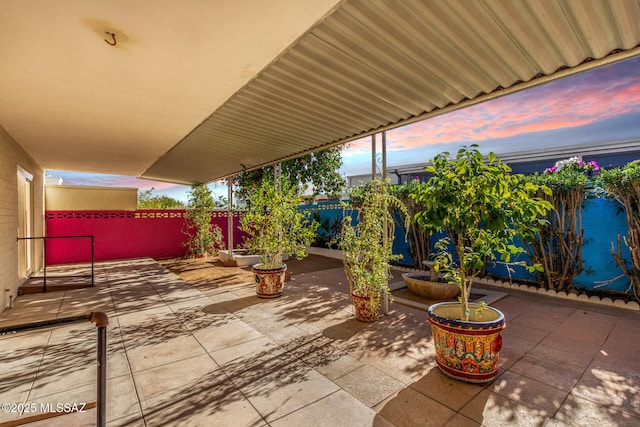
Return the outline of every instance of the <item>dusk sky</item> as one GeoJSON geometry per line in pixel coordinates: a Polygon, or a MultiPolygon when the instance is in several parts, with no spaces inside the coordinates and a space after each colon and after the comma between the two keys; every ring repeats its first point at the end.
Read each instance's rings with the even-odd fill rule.
{"type": "MultiPolygon", "coordinates": [[[[640,137],[640,56],[631,59],[599,68],[489,101],[457,111],[392,130],[387,132],[387,167],[426,162],[442,151],[455,152],[460,146],[478,144],[481,152],[486,153],[492,151],[498,155],[506,153],[559,146],[640,137]]],[[[164,194],[186,202],[188,186],[138,179],[134,177],[53,171],[47,171],[48,176],[62,178],[65,185],[80,185],[130,187],[143,189],[155,188],[154,194],[164,194]]],[[[344,164],[342,171],[346,176],[370,173],[371,167],[370,137],[350,143],[343,153],[344,164]]],[[[217,194],[226,195],[226,186],[211,184],[213,191],[217,194]]]]}

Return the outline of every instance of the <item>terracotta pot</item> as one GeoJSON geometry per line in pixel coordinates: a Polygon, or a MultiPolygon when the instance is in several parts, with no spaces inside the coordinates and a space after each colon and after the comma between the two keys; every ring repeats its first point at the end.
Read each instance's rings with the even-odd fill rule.
{"type": "Polygon", "coordinates": [[[363,322],[374,322],[378,320],[380,308],[380,294],[363,296],[352,293],[352,299],[353,299],[355,315],[357,319],[363,322]]]}
{"type": "Polygon", "coordinates": [[[460,289],[456,284],[452,284],[445,282],[439,282],[431,281],[429,275],[422,273],[403,273],[401,276],[410,291],[419,296],[430,299],[444,301],[453,299],[460,295],[460,289]]]}
{"type": "Polygon", "coordinates": [[[460,320],[461,310],[460,302],[445,302],[432,305],[428,310],[428,319],[432,327],[433,337],[436,353],[436,361],[442,372],[448,376],[461,381],[475,383],[488,383],[493,381],[498,373],[499,352],[502,346],[502,331],[506,325],[504,315],[497,309],[488,306],[479,316],[474,312],[475,304],[471,304],[472,320],[468,321],[460,320]]]}
{"type": "Polygon", "coordinates": [[[281,267],[269,268],[260,263],[252,266],[252,271],[255,275],[256,291],[257,296],[261,298],[273,298],[281,296],[284,287],[287,265],[283,263],[281,267]]]}

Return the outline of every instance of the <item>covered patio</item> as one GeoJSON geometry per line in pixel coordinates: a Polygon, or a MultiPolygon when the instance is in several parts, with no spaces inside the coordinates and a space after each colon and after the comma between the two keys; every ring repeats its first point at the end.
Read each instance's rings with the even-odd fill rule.
{"type": "MultiPolygon", "coordinates": [[[[448,379],[436,368],[430,330],[423,311],[397,304],[375,324],[364,324],[354,319],[341,262],[313,255],[303,261],[292,261],[293,277],[281,298],[267,301],[256,297],[253,282],[198,290],[150,258],[99,263],[95,288],[20,296],[14,309],[0,315],[0,326],[103,310],[109,315],[107,388],[109,425],[350,426],[634,426],[640,424],[640,379],[635,365],[640,351],[640,313],[634,310],[558,299],[509,289],[506,297],[492,304],[508,317],[500,363],[502,373],[493,384],[483,386],[466,384],[448,379]]],[[[87,323],[18,334],[1,338],[0,401],[5,402],[55,403],[96,401],[95,328],[87,323]]],[[[82,426],[95,424],[95,408],[83,412],[29,423],[34,426],[82,426]]],[[[1,413],[0,424],[13,422],[32,414],[1,413]]]]}
{"type": "MultiPolygon", "coordinates": [[[[637,311],[558,299],[512,290],[493,305],[507,315],[500,375],[490,386],[467,385],[447,379],[436,369],[430,331],[423,311],[399,305],[375,324],[360,323],[353,318],[342,266],[325,259],[320,269],[300,270],[279,300],[258,300],[250,283],[199,291],[149,258],[99,263],[94,288],[15,297],[21,281],[42,267],[41,246],[19,246],[15,238],[44,235],[44,170],[53,169],[128,175],[176,183],[208,182],[414,122],[640,54],[640,3],[636,0],[510,2],[454,0],[445,1],[289,0],[273,2],[203,2],[112,1],[108,2],[16,0],[3,2],[0,26],[8,34],[0,40],[0,170],[0,232],[1,326],[100,311],[108,313],[108,425],[355,426],[634,426],[640,424],[640,384],[636,361],[640,352],[640,315],[637,311]]],[[[95,401],[95,328],[88,323],[0,337],[0,403],[59,404],[95,401]]],[[[31,421],[31,425],[94,425],[95,410],[36,421],[3,405],[0,423],[31,421]]]]}

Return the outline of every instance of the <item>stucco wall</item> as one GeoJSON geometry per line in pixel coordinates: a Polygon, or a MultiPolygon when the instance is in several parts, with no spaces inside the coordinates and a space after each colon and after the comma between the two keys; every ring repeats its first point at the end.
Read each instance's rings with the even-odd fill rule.
{"type": "MultiPolygon", "coordinates": [[[[19,167],[33,176],[31,198],[33,205],[32,236],[42,236],[44,232],[44,171],[13,139],[4,129],[0,126],[0,313],[9,305],[9,296],[16,298],[19,284],[18,277],[18,246],[17,242],[18,214],[17,172],[19,167]]],[[[32,245],[31,255],[33,271],[38,271],[42,266],[42,242],[37,240],[32,245]]]]}
{"type": "Polygon", "coordinates": [[[71,211],[76,210],[130,210],[132,211],[137,209],[137,188],[121,188],[103,187],[52,185],[47,185],[45,189],[45,203],[46,209],[54,211],[59,210],[71,211]]]}

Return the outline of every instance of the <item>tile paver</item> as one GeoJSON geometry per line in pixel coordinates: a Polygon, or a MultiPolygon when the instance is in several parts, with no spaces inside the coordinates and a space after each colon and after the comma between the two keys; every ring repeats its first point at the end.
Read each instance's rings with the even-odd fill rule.
{"type": "MultiPolygon", "coordinates": [[[[445,377],[435,365],[430,330],[423,311],[397,304],[375,324],[364,324],[353,319],[343,270],[335,267],[313,271],[303,267],[286,286],[283,297],[265,301],[254,296],[251,282],[198,291],[149,258],[96,263],[96,288],[20,296],[14,306],[0,315],[0,326],[86,313],[95,309],[108,313],[108,425],[146,426],[163,425],[294,426],[512,426],[640,426],[640,377],[635,365],[640,351],[640,314],[626,309],[600,306],[507,289],[508,296],[492,304],[504,312],[507,319],[499,378],[489,386],[464,384],[445,377]]],[[[35,403],[95,400],[95,328],[89,322],[0,337],[0,403],[35,403]]],[[[95,424],[95,408],[83,413],[61,416],[29,424],[66,427],[95,424]]],[[[20,419],[20,414],[0,413],[0,423],[20,419]]]]}

